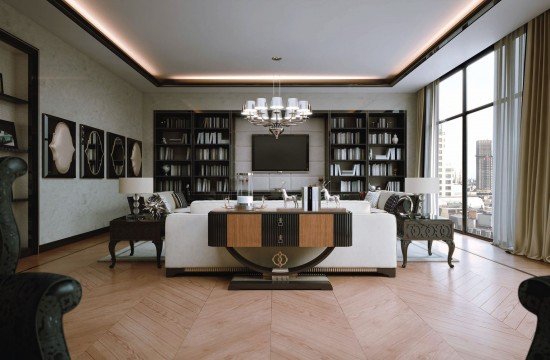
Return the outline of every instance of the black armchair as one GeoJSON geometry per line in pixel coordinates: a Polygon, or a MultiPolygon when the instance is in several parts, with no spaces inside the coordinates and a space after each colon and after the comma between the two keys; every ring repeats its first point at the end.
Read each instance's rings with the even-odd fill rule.
{"type": "Polygon", "coordinates": [[[537,316],[537,326],[530,349],[527,356],[527,360],[550,359],[550,276],[536,277],[528,279],[522,282],[519,287],[518,292],[519,299],[522,305],[529,311],[537,316]]]}
{"type": "Polygon", "coordinates": [[[27,172],[27,165],[22,159],[14,157],[2,157],[0,161],[0,352],[2,359],[70,359],[64,336],[62,320],[62,315],[76,307],[80,301],[82,294],[82,290],[78,281],[63,275],[44,273],[23,273],[15,274],[19,256],[20,246],[19,232],[13,214],[11,188],[14,180],[27,172]]]}

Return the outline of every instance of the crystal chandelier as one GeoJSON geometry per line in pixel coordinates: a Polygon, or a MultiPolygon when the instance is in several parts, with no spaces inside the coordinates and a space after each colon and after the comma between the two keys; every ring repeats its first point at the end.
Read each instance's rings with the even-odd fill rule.
{"type": "Polygon", "coordinates": [[[256,101],[252,100],[248,100],[243,106],[241,114],[246,117],[251,124],[268,128],[271,133],[278,139],[279,135],[283,133],[285,127],[294,126],[305,122],[312,113],[310,104],[306,101],[295,98],[288,98],[286,109],[280,94],[280,80],[278,83],[278,96],[275,96],[275,80],[273,83],[273,95],[268,108],[266,98],[257,98],[256,101]]]}

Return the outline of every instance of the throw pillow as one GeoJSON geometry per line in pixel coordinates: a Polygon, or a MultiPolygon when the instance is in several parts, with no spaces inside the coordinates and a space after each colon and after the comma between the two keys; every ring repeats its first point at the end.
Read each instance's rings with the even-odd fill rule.
{"type": "Polygon", "coordinates": [[[169,206],[163,198],[157,194],[155,194],[148,198],[145,204],[145,210],[152,214],[154,218],[159,218],[163,216],[172,212],[168,207],[169,206]]]}
{"type": "Polygon", "coordinates": [[[378,191],[369,191],[365,197],[365,201],[368,201],[373,208],[377,207],[378,205],[378,201],[380,196],[380,192],[378,191]]]}
{"type": "Polygon", "coordinates": [[[188,205],[184,194],[180,192],[174,192],[172,195],[174,199],[176,206],[176,208],[186,208],[188,205]]]}
{"type": "Polygon", "coordinates": [[[401,195],[393,194],[388,198],[384,207],[384,210],[389,213],[394,214],[397,206],[400,196],[401,195]]]}

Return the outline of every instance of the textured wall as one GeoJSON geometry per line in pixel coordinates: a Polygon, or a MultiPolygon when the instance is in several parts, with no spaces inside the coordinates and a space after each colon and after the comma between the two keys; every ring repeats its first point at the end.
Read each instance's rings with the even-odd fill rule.
{"type": "MultiPolygon", "coordinates": [[[[143,121],[144,147],[144,176],[153,176],[153,110],[238,110],[247,99],[254,99],[261,95],[268,96],[272,93],[270,89],[243,89],[198,89],[176,93],[144,93],[143,121]]],[[[314,110],[406,110],[408,124],[413,123],[416,115],[416,95],[412,93],[391,93],[386,90],[366,89],[323,88],[319,89],[283,89],[284,98],[290,95],[310,100],[314,110]]],[[[310,175],[297,174],[281,178],[278,174],[258,175],[258,184],[263,187],[267,185],[271,188],[280,185],[280,180],[286,180],[290,188],[297,188],[303,184],[316,180],[317,176],[323,174],[324,170],[317,174],[317,167],[324,166],[324,149],[322,155],[310,154],[310,160],[317,162],[322,162],[323,166],[318,163],[311,168],[310,175]],[[268,182],[264,179],[259,178],[269,178],[268,182]]],[[[250,156],[249,135],[259,129],[244,122],[237,122],[236,131],[245,130],[246,134],[237,134],[236,143],[236,166],[237,170],[248,168],[248,163],[250,156]]],[[[314,144],[321,146],[317,141],[322,127],[312,119],[310,124],[291,130],[297,133],[309,132],[314,144]]],[[[408,128],[408,172],[411,171],[415,152],[411,150],[416,148],[412,129],[408,128]]]]}
{"type": "MultiPolygon", "coordinates": [[[[142,118],[142,94],[127,83],[12,8],[0,0],[0,27],[38,48],[40,52],[39,65],[39,114],[47,113],[74,121],[78,124],[84,124],[138,139],[142,138],[140,119],[142,118]]],[[[78,169],[76,179],[40,179],[40,245],[103,227],[108,225],[109,220],[127,213],[127,203],[124,196],[118,194],[118,181],[105,179],[99,180],[79,179],[78,169]]],[[[80,155],[77,149],[77,160],[80,155]]]]}

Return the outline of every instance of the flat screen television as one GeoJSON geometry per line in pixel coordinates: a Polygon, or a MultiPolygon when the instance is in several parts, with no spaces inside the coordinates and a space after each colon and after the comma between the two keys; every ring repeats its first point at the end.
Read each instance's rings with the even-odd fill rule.
{"type": "Polygon", "coordinates": [[[309,135],[289,135],[283,134],[277,139],[272,135],[252,135],[252,171],[309,171],[309,135]]]}

